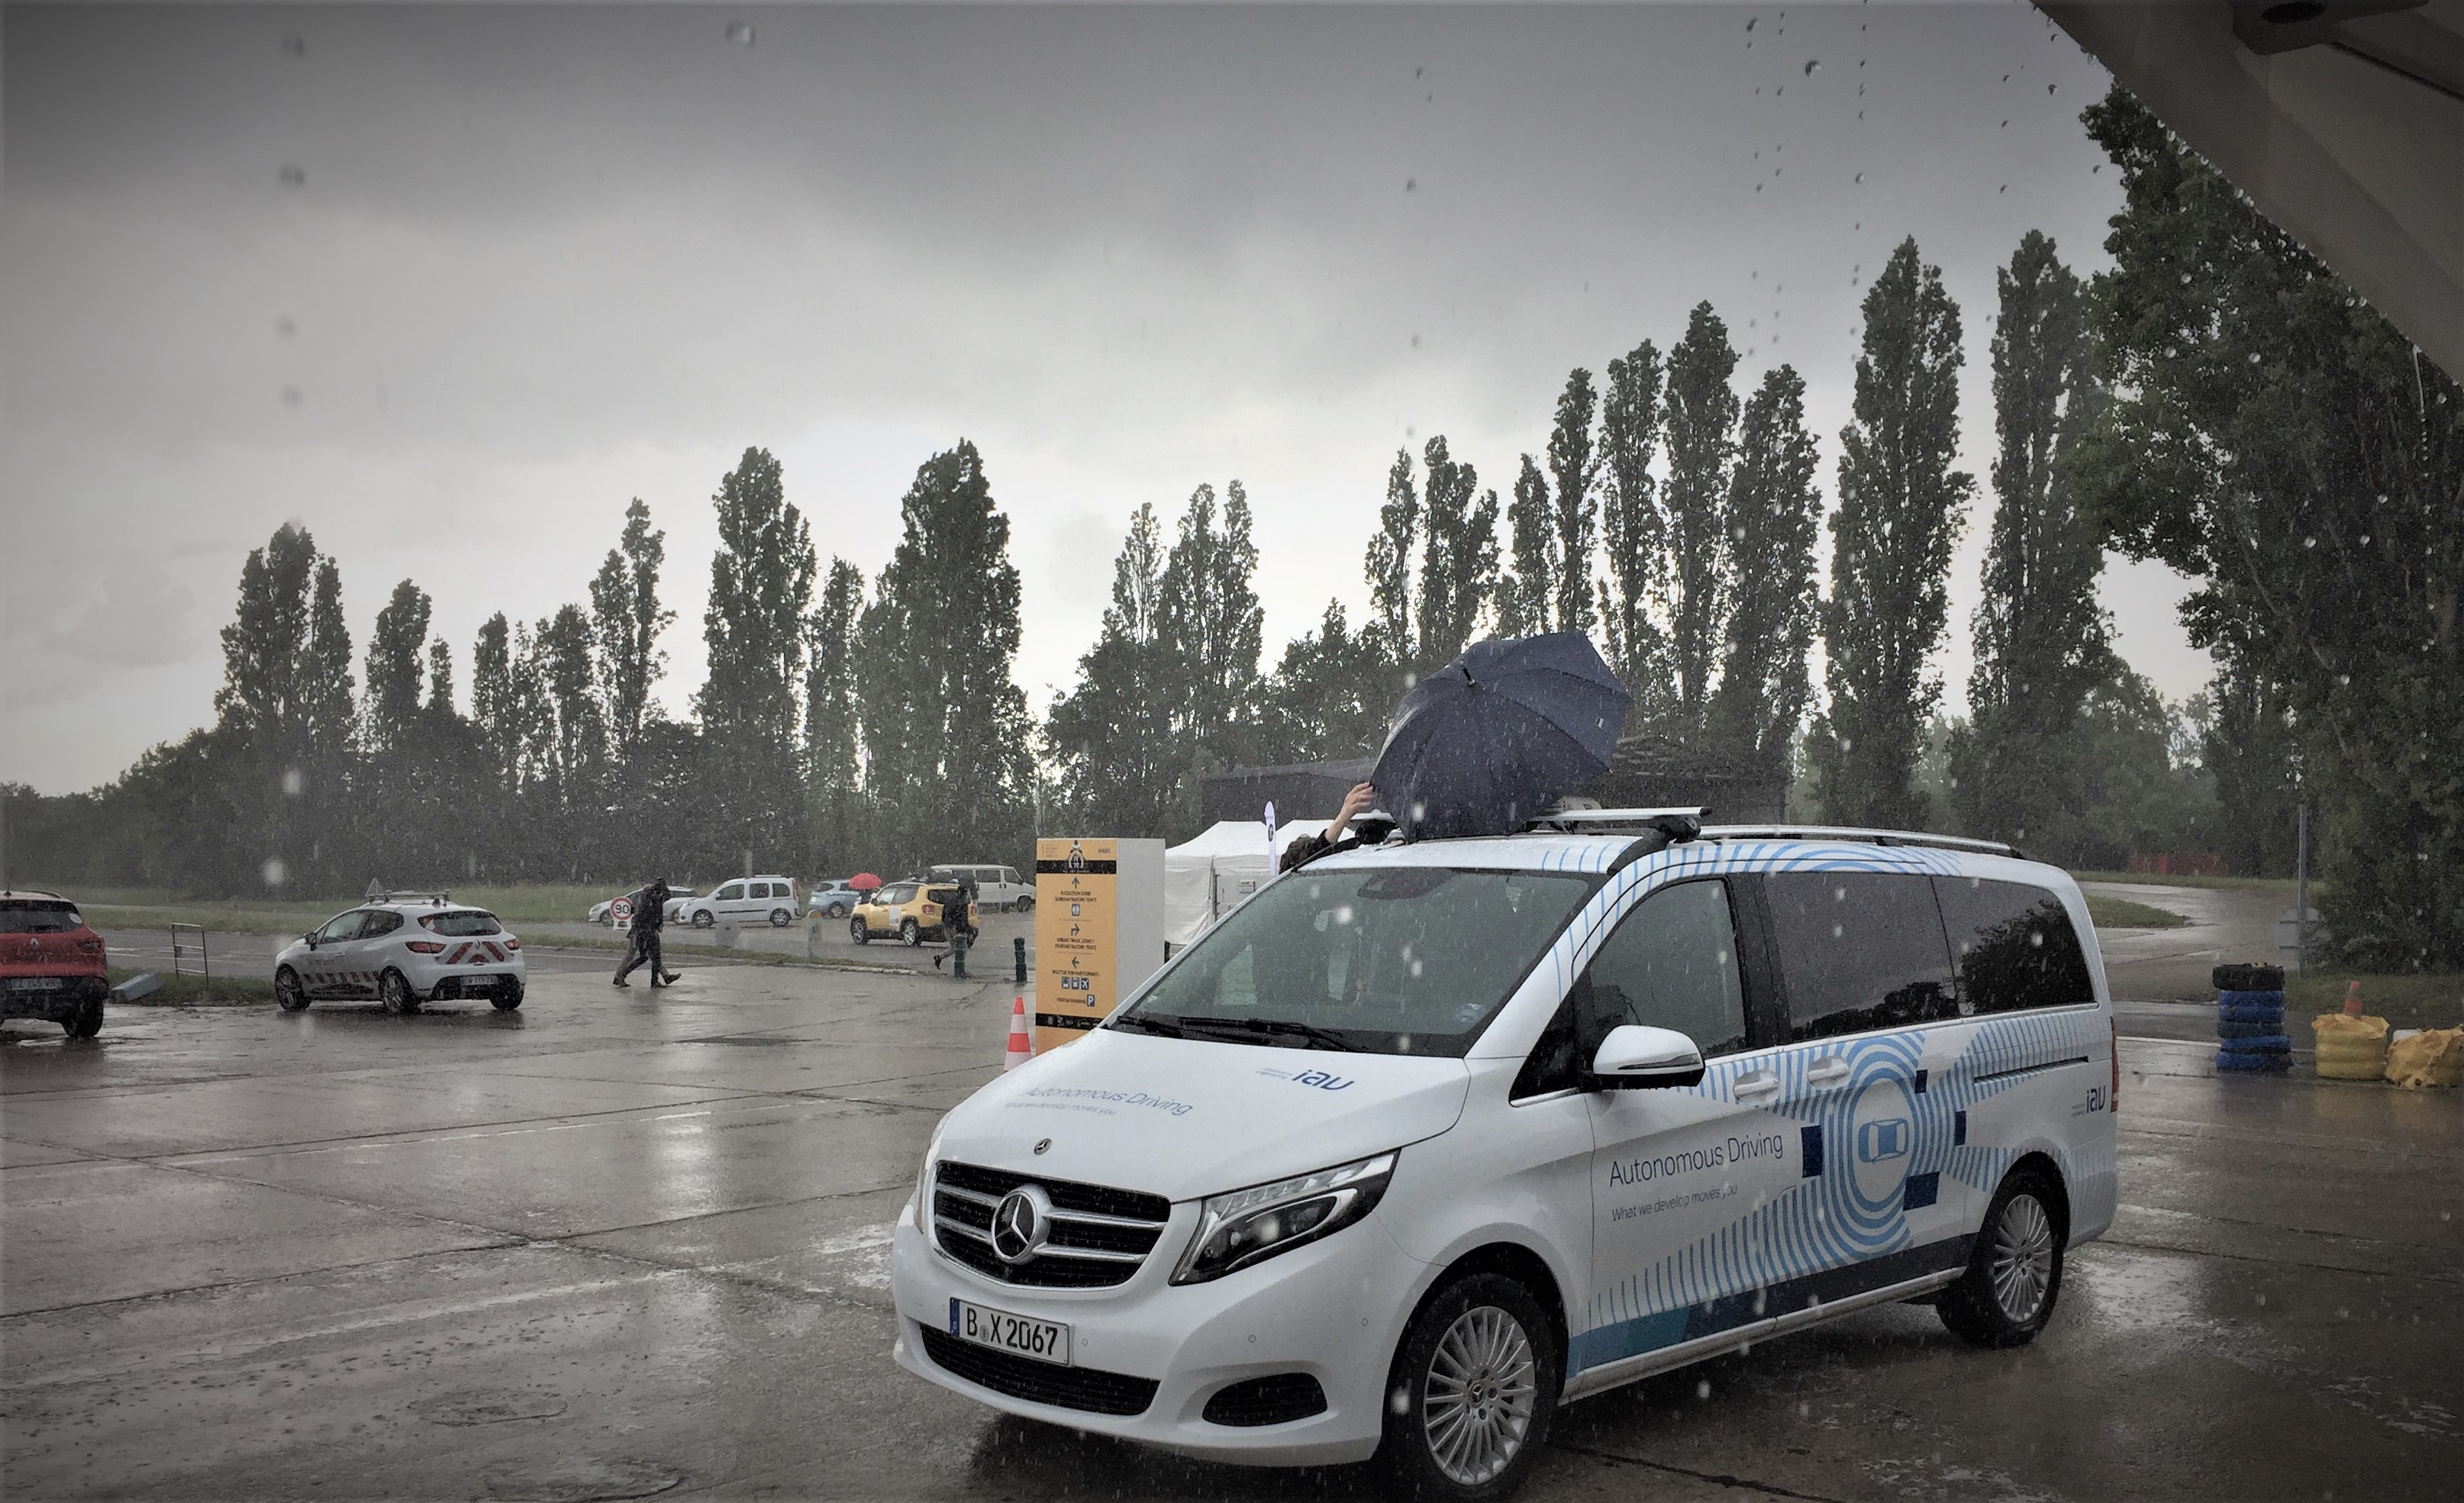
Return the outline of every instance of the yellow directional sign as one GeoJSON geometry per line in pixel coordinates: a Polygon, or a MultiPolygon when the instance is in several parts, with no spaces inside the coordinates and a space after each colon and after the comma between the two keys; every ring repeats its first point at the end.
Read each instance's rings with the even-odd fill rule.
{"type": "Polygon", "coordinates": [[[1115,840],[1039,839],[1036,869],[1036,939],[1038,973],[1035,1049],[1038,1054],[1070,1041],[1108,1016],[1122,995],[1116,940],[1118,864],[1115,840]]]}

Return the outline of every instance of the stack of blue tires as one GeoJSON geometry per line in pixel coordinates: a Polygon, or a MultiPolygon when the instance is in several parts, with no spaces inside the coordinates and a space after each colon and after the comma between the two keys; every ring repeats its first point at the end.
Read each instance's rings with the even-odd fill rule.
{"type": "Polygon", "coordinates": [[[2286,1072],[2291,1067],[2291,1041],[2284,1028],[2283,969],[2274,965],[2230,964],[2215,967],[2211,976],[2217,992],[2217,1029],[2220,1043],[2214,1065],[2219,1072],[2286,1072]]]}

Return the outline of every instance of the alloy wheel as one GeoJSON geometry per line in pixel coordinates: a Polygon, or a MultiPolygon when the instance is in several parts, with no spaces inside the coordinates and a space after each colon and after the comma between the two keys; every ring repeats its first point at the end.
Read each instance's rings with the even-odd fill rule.
{"type": "Polygon", "coordinates": [[[2005,1316],[2015,1324],[2024,1324],[2036,1317],[2051,1286],[2055,1252],[2052,1223],[2041,1203],[2033,1194],[2019,1193],[2007,1202],[1994,1228],[1989,1270],[1996,1301],[2005,1316]]]}
{"type": "Polygon", "coordinates": [[[1482,1305],[1460,1315],[1436,1345],[1426,1376],[1422,1425],[1431,1459],[1448,1479],[1463,1487],[1477,1487],[1503,1473],[1520,1452],[1531,1426],[1538,1392],[1532,1344],[1521,1325],[1506,1309],[1482,1305]]]}

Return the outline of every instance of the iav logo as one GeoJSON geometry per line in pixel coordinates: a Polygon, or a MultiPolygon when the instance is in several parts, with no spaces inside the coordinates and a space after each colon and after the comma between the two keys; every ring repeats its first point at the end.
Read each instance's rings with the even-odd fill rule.
{"type": "Polygon", "coordinates": [[[1355,1082],[1352,1079],[1334,1076],[1323,1071],[1311,1070],[1292,1075],[1294,1083],[1315,1087],[1330,1092],[1346,1089],[1355,1082]]]}

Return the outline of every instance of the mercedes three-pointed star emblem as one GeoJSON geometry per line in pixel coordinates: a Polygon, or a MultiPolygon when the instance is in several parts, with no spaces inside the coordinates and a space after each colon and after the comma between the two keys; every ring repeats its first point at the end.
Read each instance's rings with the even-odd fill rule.
{"type": "Polygon", "coordinates": [[[994,1214],[991,1234],[993,1249],[1005,1264],[1016,1265],[1028,1261],[1042,1249],[1050,1229],[1051,1201],[1041,1186],[1030,1183],[1019,1186],[1006,1195],[994,1214]]]}

